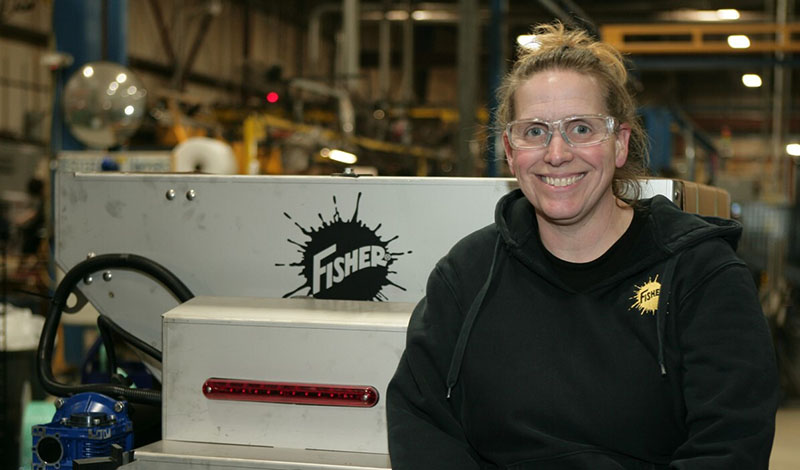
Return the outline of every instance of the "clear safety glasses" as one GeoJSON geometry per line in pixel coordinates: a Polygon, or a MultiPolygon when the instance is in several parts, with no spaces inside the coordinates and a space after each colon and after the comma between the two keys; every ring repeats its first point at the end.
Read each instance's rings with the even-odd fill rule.
{"type": "Polygon", "coordinates": [[[614,133],[616,126],[616,121],[614,117],[597,114],[572,116],[554,121],[547,121],[539,119],[527,119],[512,121],[506,126],[506,132],[510,146],[514,149],[540,149],[548,146],[552,138],[553,132],[557,129],[565,141],[572,147],[582,147],[591,146],[605,141],[614,133]]]}

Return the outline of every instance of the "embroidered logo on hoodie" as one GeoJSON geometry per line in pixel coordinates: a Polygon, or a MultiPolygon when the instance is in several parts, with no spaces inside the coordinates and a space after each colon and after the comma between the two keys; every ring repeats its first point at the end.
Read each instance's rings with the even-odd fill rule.
{"type": "MultiPolygon", "coordinates": [[[[385,240],[377,234],[381,224],[373,229],[358,220],[358,212],[361,196],[359,191],[354,212],[349,220],[342,219],[338,210],[336,196],[333,197],[334,213],[331,219],[326,221],[321,214],[317,214],[322,224],[317,228],[305,228],[295,221],[294,223],[309,240],[303,243],[288,239],[289,242],[299,247],[303,258],[299,261],[287,264],[278,262],[275,266],[289,266],[302,268],[299,276],[304,279],[303,284],[282,297],[291,297],[306,288],[304,295],[317,298],[351,300],[389,300],[383,292],[384,287],[391,285],[404,291],[405,289],[388,279],[389,275],[395,273],[389,269],[398,256],[412,252],[391,252],[388,246],[398,236],[385,240]]],[[[294,219],[287,213],[283,213],[290,220],[294,219]]]]}
{"type": "Polygon", "coordinates": [[[655,315],[658,308],[659,297],[661,285],[658,281],[658,275],[654,278],[649,278],[643,285],[634,287],[635,293],[630,299],[634,301],[634,302],[629,309],[637,308],[642,316],[646,313],[655,315]]]}

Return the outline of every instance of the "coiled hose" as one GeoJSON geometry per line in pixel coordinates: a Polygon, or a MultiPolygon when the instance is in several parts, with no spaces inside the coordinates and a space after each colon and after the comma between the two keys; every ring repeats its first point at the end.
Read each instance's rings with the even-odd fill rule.
{"type": "MultiPolygon", "coordinates": [[[[44,389],[51,394],[58,396],[67,396],[72,394],[91,391],[115,397],[120,396],[131,402],[136,403],[156,405],[161,403],[161,392],[154,390],[132,389],[112,384],[93,384],[71,385],[59,383],[55,378],[52,371],[52,356],[56,334],[62,313],[71,292],[83,278],[97,271],[109,269],[123,269],[136,271],[148,275],[160,283],[182,303],[195,296],[183,282],[163,266],[147,258],[132,254],[104,254],[88,259],[77,264],[66,274],[53,295],[40,339],[36,359],[38,375],[44,389]]],[[[149,355],[160,359],[160,352],[129,334],[106,319],[103,326],[109,326],[126,339],[149,355]]]]}

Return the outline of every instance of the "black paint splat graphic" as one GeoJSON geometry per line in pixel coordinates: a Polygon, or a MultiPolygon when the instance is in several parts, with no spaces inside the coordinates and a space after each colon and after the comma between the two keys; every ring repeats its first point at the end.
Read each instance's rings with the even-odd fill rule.
{"type": "Polygon", "coordinates": [[[371,229],[357,219],[361,195],[359,191],[354,212],[350,220],[343,220],[340,215],[335,195],[333,199],[334,211],[331,221],[326,221],[321,214],[317,214],[322,224],[317,228],[305,228],[295,221],[287,212],[283,214],[311,240],[303,244],[287,238],[289,242],[299,247],[298,251],[303,256],[300,261],[288,264],[276,263],[276,266],[290,266],[303,268],[298,275],[305,279],[303,284],[282,297],[290,297],[305,289],[308,291],[302,295],[328,299],[363,300],[389,300],[383,292],[383,288],[390,285],[404,291],[407,289],[387,279],[390,274],[397,274],[389,269],[398,257],[412,252],[391,252],[387,246],[399,237],[396,236],[384,241],[377,233],[382,223],[371,229]]]}

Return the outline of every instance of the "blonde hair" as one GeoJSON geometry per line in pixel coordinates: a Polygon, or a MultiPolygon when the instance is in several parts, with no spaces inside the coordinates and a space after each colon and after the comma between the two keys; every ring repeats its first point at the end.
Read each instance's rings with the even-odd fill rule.
{"type": "Polygon", "coordinates": [[[637,178],[647,175],[647,140],[646,135],[636,115],[636,103],[627,87],[628,73],[621,53],[611,46],[595,40],[582,30],[567,30],[561,22],[539,25],[532,30],[539,47],[535,49],[519,48],[517,61],[498,89],[497,130],[502,133],[507,124],[515,119],[514,96],[518,87],[536,73],[549,70],[565,70],[593,76],[600,84],[607,113],[617,119],[618,123],[628,123],[631,127],[627,161],[623,167],[616,169],[612,185],[615,196],[637,202],[641,193],[637,178]]]}

